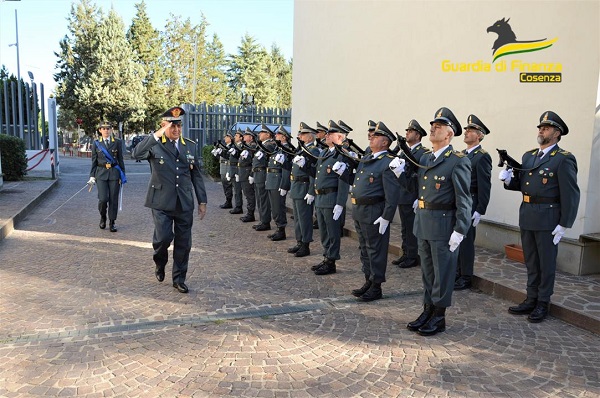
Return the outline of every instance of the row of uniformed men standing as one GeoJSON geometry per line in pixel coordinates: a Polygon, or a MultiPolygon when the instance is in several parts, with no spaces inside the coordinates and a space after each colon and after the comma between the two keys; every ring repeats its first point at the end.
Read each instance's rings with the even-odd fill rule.
{"type": "MultiPolygon", "coordinates": [[[[212,152],[225,157],[236,156],[253,158],[251,170],[257,190],[260,172],[266,172],[266,202],[256,198],[262,220],[254,228],[258,230],[270,229],[268,212],[262,211],[270,205],[278,230],[270,238],[274,240],[285,239],[285,197],[290,188],[293,201],[297,245],[287,251],[298,256],[310,255],[309,244],[312,240],[312,218],[314,205],[319,227],[324,260],[311,268],[318,275],[336,273],[335,261],[340,258],[341,218],[349,192],[353,206],[353,217],[360,244],[360,255],[365,281],[363,286],[351,292],[365,302],[382,298],[381,284],[385,281],[389,240],[389,225],[398,206],[402,225],[402,257],[392,262],[404,268],[421,265],[424,289],[424,312],[406,327],[423,335],[432,335],[445,330],[445,309],[451,305],[452,291],[470,287],[473,273],[475,229],[489,202],[491,186],[491,157],[479,144],[490,131],[476,115],[470,115],[465,130],[466,150],[455,152],[450,144],[452,137],[462,135],[461,125],[448,108],[440,108],[431,123],[430,135],[433,151],[424,148],[420,140],[426,133],[416,120],[411,120],[406,131],[406,141],[412,156],[402,152],[398,157],[389,147],[396,138],[384,123],[368,122],[369,147],[361,159],[348,148],[347,135],[353,130],[342,121],[330,121],[327,129],[318,122],[316,130],[301,122],[298,136],[300,148],[295,148],[288,142],[292,136],[281,126],[276,132],[277,144],[267,126],[262,125],[258,137],[248,130],[238,135],[249,138],[245,149],[212,152]],[[326,135],[317,142],[316,135],[325,131],[326,135]]],[[[246,220],[253,221],[254,217],[249,204],[246,220]]],[[[542,320],[548,312],[543,312],[529,321],[542,320]]],[[[528,303],[527,311],[534,311],[528,303]]]]}

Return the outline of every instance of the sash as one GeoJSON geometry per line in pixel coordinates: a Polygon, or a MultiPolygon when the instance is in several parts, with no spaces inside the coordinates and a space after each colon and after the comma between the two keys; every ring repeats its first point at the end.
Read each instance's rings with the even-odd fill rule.
{"type": "Polygon", "coordinates": [[[123,171],[118,163],[114,159],[110,154],[106,148],[101,146],[98,140],[95,140],[94,142],[97,148],[102,151],[102,152],[107,160],[112,164],[116,164],[115,168],[119,171],[120,174],[121,184],[125,184],[127,181],[124,171],[123,171]]]}

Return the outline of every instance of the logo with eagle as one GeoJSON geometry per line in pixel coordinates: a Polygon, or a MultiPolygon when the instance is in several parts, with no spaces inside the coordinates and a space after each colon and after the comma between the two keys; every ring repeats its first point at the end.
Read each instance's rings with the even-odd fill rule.
{"type": "Polygon", "coordinates": [[[537,40],[525,41],[519,41],[508,22],[510,19],[503,18],[487,28],[487,32],[497,33],[498,37],[493,44],[492,48],[493,62],[494,62],[499,58],[508,55],[520,53],[539,51],[551,47],[559,38],[548,40],[546,38],[537,40]]]}

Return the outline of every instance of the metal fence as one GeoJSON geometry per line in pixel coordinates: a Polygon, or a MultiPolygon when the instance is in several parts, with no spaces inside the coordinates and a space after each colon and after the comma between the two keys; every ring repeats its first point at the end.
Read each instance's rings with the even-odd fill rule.
{"type": "Polygon", "coordinates": [[[43,132],[39,126],[45,126],[45,110],[44,85],[40,83],[39,96],[36,83],[24,83],[20,86],[24,89],[22,91],[15,81],[7,80],[3,81],[0,90],[0,133],[19,137],[24,140],[25,144],[27,150],[37,150],[47,147],[47,132],[43,132]]]}
{"type": "Polygon", "coordinates": [[[259,107],[251,105],[247,106],[209,105],[205,103],[195,105],[191,104],[185,104],[182,106],[185,110],[187,118],[187,126],[184,126],[183,135],[197,142],[197,147],[199,152],[198,156],[201,156],[202,147],[215,141],[223,137],[225,132],[233,125],[238,122],[291,125],[291,108],[271,108],[259,107]]]}

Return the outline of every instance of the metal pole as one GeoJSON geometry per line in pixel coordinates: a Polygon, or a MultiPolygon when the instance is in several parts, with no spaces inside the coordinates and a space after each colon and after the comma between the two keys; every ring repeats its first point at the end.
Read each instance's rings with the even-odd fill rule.
{"type": "Polygon", "coordinates": [[[195,41],[194,48],[194,62],[193,83],[192,104],[196,105],[196,87],[197,81],[196,83],[197,63],[197,51],[198,53],[197,46],[197,36],[195,41]]]}
{"type": "Polygon", "coordinates": [[[21,139],[24,139],[24,119],[22,97],[21,81],[20,72],[20,63],[19,50],[18,27],[18,22],[17,11],[15,8],[15,16],[16,38],[17,62],[17,74],[18,82],[17,80],[18,88],[19,120],[20,128],[19,130],[21,139]]]}

